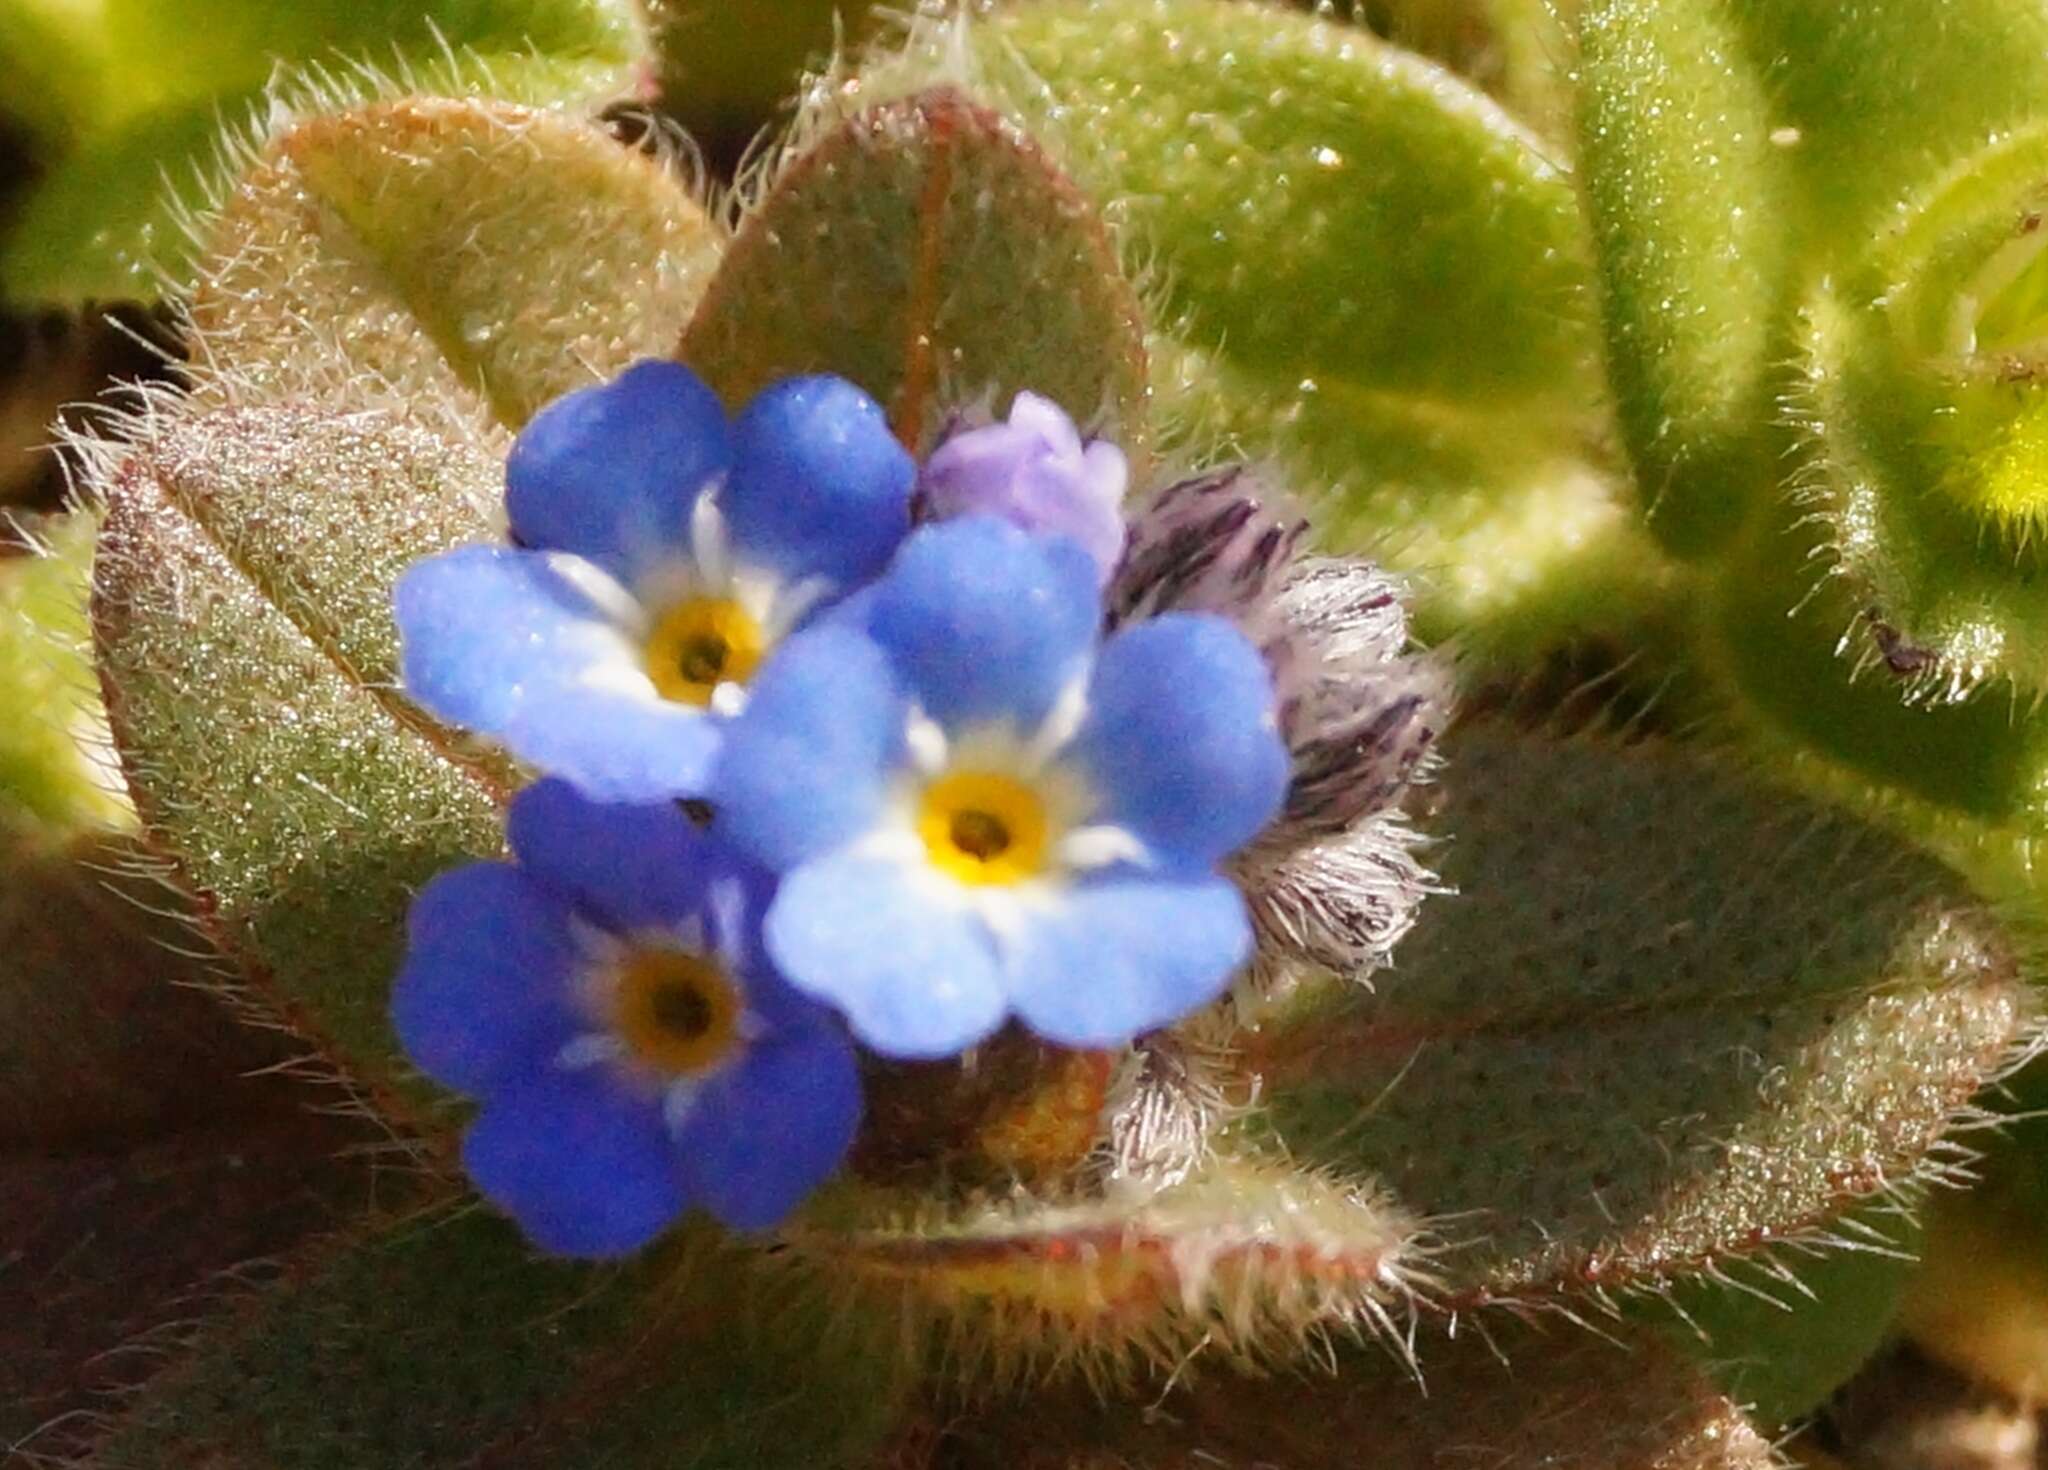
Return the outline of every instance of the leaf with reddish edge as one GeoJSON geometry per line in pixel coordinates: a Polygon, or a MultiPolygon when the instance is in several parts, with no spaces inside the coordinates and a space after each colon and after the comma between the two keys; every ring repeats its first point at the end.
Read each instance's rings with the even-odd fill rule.
{"type": "Polygon", "coordinates": [[[1393,1360],[1346,1352],[1335,1371],[1251,1376],[1216,1369],[1170,1391],[1102,1400],[1089,1391],[1042,1393],[935,1418],[900,1437],[890,1470],[1109,1470],[1207,1470],[1226,1465],[1278,1470],[1443,1470],[1472,1465],[1492,1470],[1765,1470],[1778,1464],[1769,1440],[1699,1374],[1654,1344],[1506,1327],[1486,1339],[1477,1333],[1418,1342],[1423,1382],[1393,1360]]]}
{"type": "Polygon", "coordinates": [[[1431,827],[1457,834],[1441,853],[1441,872],[1457,893],[1431,899],[1378,995],[1350,989],[1302,998],[1245,1042],[1244,1063],[1262,1079],[1263,1110],[1249,1125],[1306,1165],[1371,1174],[1415,1212],[1439,1220],[1452,1245],[1437,1263],[1450,1305],[1644,1286],[1765,1251],[1775,1240],[1826,1235],[1830,1222],[1918,1175],[1974,1092],[2004,1069],[2035,1014],[2009,939],[1950,872],[1878,830],[1681,749],[1562,738],[1480,721],[1454,736],[1431,827]]]}
{"type": "Polygon", "coordinates": [[[399,695],[390,587],[410,561],[462,542],[496,539],[504,444],[540,402],[667,350],[694,306],[722,240],[681,178],[585,120],[498,102],[415,97],[291,123],[267,141],[204,231],[207,246],[186,315],[196,341],[191,394],[155,401],[130,442],[100,446],[91,470],[109,510],[94,569],[93,635],[116,746],[140,815],[225,949],[259,978],[263,1000],[375,1099],[419,1123],[430,1098],[400,1054],[384,1011],[411,895],[438,870],[501,850],[500,804],[514,777],[505,764],[423,716],[399,695]]]}
{"type": "Polygon", "coordinates": [[[835,372],[856,382],[884,404],[899,438],[913,447],[928,447],[948,406],[991,392],[999,409],[1021,388],[1051,397],[1082,423],[1136,451],[1143,447],[1146,366],[1138,301],[1087,198],[1012,124],[943,87],[864,112],[830,129],[786,163],[761,202],[743,223],[682,342],[680,355],[736,406],[775,378],[806,372],[835,372]]]}
{"type": "Polygon", "coordinates": [[[898,1421],[912,1361],[873,1319],[831,1313],[816,1286],[759,1263],[752,1250],[689,1231],[626,1264],[596,1265],[535,1259],[509,1223],[487,1212],[439,1210],[375,1226],[302,1255],[279,1280],[202,1338],[193,1357],[149,1387],[117,1423],[92,1460],[104,1470],[159,1470],[203,1464],[218,1470],[361,1470],[368,1466],[604,1465],[622,1470],[712,1470],[853,1464],[898,1421]]]}

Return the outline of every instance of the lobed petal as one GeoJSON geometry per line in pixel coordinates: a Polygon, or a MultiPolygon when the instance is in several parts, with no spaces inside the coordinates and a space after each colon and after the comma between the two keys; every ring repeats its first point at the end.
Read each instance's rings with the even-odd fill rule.
{"type": "Polygon", "coordinates": [[[1252,951],[1252,929],[1244,900],[1235,887],[1221,878],[1174,880],[1127,874],[1099,878],[1071,889],[1006,940],[1002,948],[1006,984],[1012,1006],[1028,1027],[1049,1041],[1076,1048],[1120,1047],[1141,1033],[1172,1023],[1218,998],[1252,951]]]}
{"type": "Polygon", "coordinates": [[[674,802],[620,804],[593,802],[567,781],[548,778],[520,792],[510,806],[507,821],[509,842],[525,871],[565,895],[616,933],[671,925],[701,910],[709,882],[742,872],[736,859],[696,827],[674,802]]]}
{"type": "Polygon", "coordinates": [[[538,412],[516,438],[506,466],[506,503],[513,536],[526,547],[569,551],[599,564],[628,582],[649,565],[690,548],[691,513],[698,495],[726,471],[732,460],[731,434],[718,398],[687,368],[676,362],[646,359],[609,382],[566,394],[538,412]]]}
{"type": "Polygon", "coordinates": [[[990,1034],[1001,1023],[1006,1007],[995,955],[977,917],[934,889],[936,881],[914,866],[847,855],[806,864],[784,879],[764,921],[764,938],[770,958],[797,988],[842,1010],[857,1037],[874,1050],[899,1059],[952,1056],[990,1034]]]}
{"type": "Polygon", "coordinates": [[[1270,675],[1258,652],[1230,622],[1214,615],[1179,613],[1128,625],[1103,645],[1090,687],[1088,717],[1069,757],[1087,773],[1101,804],[1092,820],[1126,826],[1169,868],[1205,868],[1250,839],[1278,813],[1289,781],[1289,755],[1277,732],[1270,675]]]}
{"type": "Polygon", "coordinates": [[[662,700],[641,668],[638,651],[605,608],[549,555],[498,547],[468,546],[424,560],[403,573],[393,594],[402,641],[401,670],[407,693],[442,720],[494,737],[523,760],[576,783],[588,797],[607,801],[651,801],[700,794],[718,738],[714,723],[698,709],[662,700]]]}
{"type": "Polygon", "coordinates": [[[752,679],[746,708],[723,728],[724,742],[709,785],[717,826],[724,838],[772,870],[783,871],[854,840],[873,826],[882,812],[886,777],[900,757],[907,707],[888,659],[873,639],[834,620],[786,641],[752,679]]]}
{"type": "Polygon", "coordinates": [[[820,576],[843,589],[878,575],[910,529],[910,499],[916,464],[892,435],[882,410],[869,395],[842,378],[821,375],[787,379],[760,392],[740,415],[734,427],[734,464],[720,502],[741,560],[769,567],[791,581],[820,576]]]}
{"type": "Polygon", "coordinates": [[[1066,537],[1038,538],[989,515],[974,515],[925,527],[907,539],[889,572],[875,587],[868,627],[895,663],[910,694],[926,712],[948,728],[1001,720],[1029,730],[1043,721],[1067,685],[1084,670],[1102,618],[1095,564],[1080,546],[1066,537]]]}
{"type": "Polygon", "coordinates": [[[570,909],[561,896],[509,864],[484,861],[438,874],[418,895],[408,915],[408,948],[389,1001],[393,1023],[404,1052],[425,1074],[460,1093],[483,1096],[552,1053],[574,1026],[567,995],[579,956],[570,928],[570,909]]]}
{"type": "Polygon", "coordinates": [[[675,1143],[681,1169],[697,1202],[730,1228],[756,1231],[777,1225],[843,1162],[858,1129],[862,1108],[859,1073],[852,1045],[833,1025],[819,1025],[768,1039],[753,1046],[738,1065],[705,1083],[675,1143]]]}
{"type": "Polygon", "coordinates": [[[657,1101],[627,1091],[608,1067],[599,1065],[570,1070],[546,1067],[495,1093],[463,1141],[464,1166],[482,1194],[512,1215],[533,1245],[555,1255],[598,1258],[624,1255],[648,1243],[669,1226],[690,1201],[657,1101]]]}

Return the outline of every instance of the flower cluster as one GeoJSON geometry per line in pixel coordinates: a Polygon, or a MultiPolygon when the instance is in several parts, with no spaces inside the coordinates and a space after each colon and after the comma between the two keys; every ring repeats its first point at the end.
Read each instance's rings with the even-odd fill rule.
{"type": "Polygon", "coordinates": [[[877,404],[843,379],[803,377],[772,385],[734,417],[680,364],[650,361],[544,408],[517,439],[506,468],[509,545],[463,547],[409,568],[395,593],[407,692],[432,715],[496,740],[547,777],[515,799],[509,817],[513,859],[447,873],[421,893],[393,1006],[401,1041],[426,1073],[482,1102],[464,1149],[471,1176],[547,1250],[600,1256],[637,1248],[693,1204],[741,1230],[774,1224],[840,1165],[861,1116],[853,1041],[892,1059],[957,1056],[1013,1020],[1057,1046],[1117,1048],[1215,1001],[1246,967],[1269,980],[1304,964],[1363,972],[1381,961],[1423,885],[1390,809],[1432,737],[1436,692],[1423,666],[1407,659],[1399,603],[1369,568],[1299,556],[1300,533],[1232,474],[1181,483],[1125,524],[1126,459],[1042,398],[1020,393],[1006,422],[955,425],[921,467],[896,443],[877,404]]]}

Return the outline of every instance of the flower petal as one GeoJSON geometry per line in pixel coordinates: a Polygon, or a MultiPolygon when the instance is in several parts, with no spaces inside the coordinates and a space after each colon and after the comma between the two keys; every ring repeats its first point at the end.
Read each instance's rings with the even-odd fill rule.
{"type": "Polygon", "coordinates": [[[742,560],[767,566],[792,580],[821,576],[843,588],[877,575],[910,529],[909,504],[916,463],[894,438],[879,404],[852,383],[830,375],[786,379],[762,391],[741,413],[734,427],[735,460],[720,502],[742,560]]]}
{"type": "Polygon", "coordinates": [[[496,738],[522,759],[573,781],[594,800],[651,801],[699,793],[718,739],[714,724],[697,708],[662,700],[640,666],[638,651],[595,598],[548,555],[500,547],[468,546],[417,563],[400,577],[393,597],[402,638],[401,675],[413,700],[444,720],[496,738]]]}
{"type": "Polygon", "coordinates": [[[607,1066],[598,1065],[567,1071],[549,1066],[496,1093],[463,1140],[463,1163],[481,1193],[514,1216],[529,1239],[542,1250],[566,1256],[605,1257],[630,1253],[659,1235],[689,1203],[684,1180],[656,1102],[625,1090],[607,1066]]]}
{"type": "Polygon", "coordinates": [[[942,725],[952,727],[1007,719],[1025,730],[1035,727],[1053,707],[1064,687],[1083,669],[1101,620],[1095,564],[1080,546],[1066,537],[1038,538],[991,516],[972,515],[922,528],[905,542],[891,569],[876,587],[869,627],[895,662],[912,697],[942,725]]]}
{"type": "Polygon", "coordinates": [[[709,786],[717,830],[740,849],[777,872],[843,845],[871,828],[881,813],[885,776],[899,756],[907,709],[886,655],[867,635],[835,621],[787,640],[753,678],[744,710],[725,726],[723,747],[709,786]]]}
{"type": "Polygon", "coordinates": [[[939,519],[986,512],[1032,533],[1069,536],[1082,545],[1096,562],[1098,581],[1106,583],[1121,554],[1126,534],[1120,506],[1127,483],[1127,463],[1119,447],[1103,440],[1085,446],[1071,419],[1051,400],[1024,391],[1016,396],[1008,422],[963,430],[944,441],[927,460],[920,482],[921,491],[939,519]]]}
{"type": "Polygon", "coordinates": [[[623,804],[592,802],[568,782],[550,778],[525,789],[512,801],[507,820],[509,841],[523,868],[620,932],[672,924],[697,912],[703,906],[707,885],[721,876],[739,876],[738,860],[696,827],[673,802],[623,804]]]}
{"type": "Polygon", "coordinates": [[[861,1113],[861,1089],[853,1047],[833,1023],[771,1038],[755,1045],[738,1065],[704,1085],[674,1145],[694,1198],[729,1228],[745,1230],[765,1229],[778,1223],[842,1163],[858,1129],[861,1113]]]}
{"type": "Polygon", "coordinates": [[[667,360],[643,360],[607,383],[567,394],[544,407],[517,436],[506,465],[506,504],[513,534],[525,546],[570,551],[599,563],[628,582],[649,563],[688,549],[691,512],[698,494],[730,465],[730,433],[718,398],[686,367],[667,360]]]}
{"type": "Polygon", "coordinates": [[[1219,878],[1178,881],[1122,874],[1076,886],[1005,939],[1002,949],[1010,1002],[1026,1025],[1040,1036],[1067,1047],[1096,1048],[1122,1045],[1143,1032],[1172,1023],[1217,998],[1252,951],[1252,933],[1245,903],[1233,884],[1219,878]]]}
{"type": "Polygon", "coordinates": [[[1277,815],[1289,780],[1289,755],[1276,730],[1270,674],[1258,653],[1232,623],[1212,614],[1167,614],[1127,626],[1104,645],[1093,673],[1087,721],[1069,756],[1086,770],[1102,803],[1092,820],[1129,827],[1167,866],[1204,868],[1247,841],[1277,815]]]}
{"type": "Polygon", "coordinates": [[[439,874],[417,897],[408,916],[409,945],[389,1002],[393,1023],[403,1049],[418,1068],[442,1084],[470,1095],[485,1095],[506,1078],[551,1052],[575,1024],[567,1006],[568,989],[578,958],[566,902],[535,879],[508,864],[485,861],[439,874]]]}
{"type": "Polygon", "coordinates": [[[402,640],[401,671],[407,693],[436,717],[480,732],[499,734],[535,692],[553,693],[613,670],[627,676],[636,671],[631,644],[603,606],[547,556],[501,547],[471,545],[418,561],[401,575],[394,590],[395,616],[402,640]]]}
{"type": "Polygon", "coordinates": [[[605,690],[565,690],[566,697],[530,700],[501,733],[504,744],[528,763],[572,782],[586,796],[600,803],[641,804],[702,795],[720,743],[719,723],[695,707],[605,690]]]}
{"type": "Polygon", "coordinates": [[[912,866],[850,856],[830,858],[801,867],[785,879],[763,923],[768,955],[796,987],[843,1010],[857,1038],[878,1052],[900,1058],[951,1056],[993,1032],[1006,1008],[993,951],[975,915],[932,887],[939,882],[912,866]]]}

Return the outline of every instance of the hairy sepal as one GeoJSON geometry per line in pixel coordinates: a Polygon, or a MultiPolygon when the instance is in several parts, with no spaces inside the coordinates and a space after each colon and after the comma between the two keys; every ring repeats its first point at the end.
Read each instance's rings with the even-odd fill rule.
{"type": "Polygon", "coordinates": [[[1284,1360],[1307,1335],[1331,1330],[1399,1345],[1430,1282],[1428,1227],[1370,1182],[1345,1183],[1277,1163],[1210,1157],[1167,1183],[1138,1178],[1108,1185],[1081,1177],[1071,1194],[993,1194],[948,1205],[854,1185],[827,1197],[788,1240],[856,1302],[898,1308],[914,1338],[931,1340],[956,1367],[956,1377],[978,1387],[1076,1372],[1102,1385],[1167,1372],[1191,1359],[1284,1360]]]}

